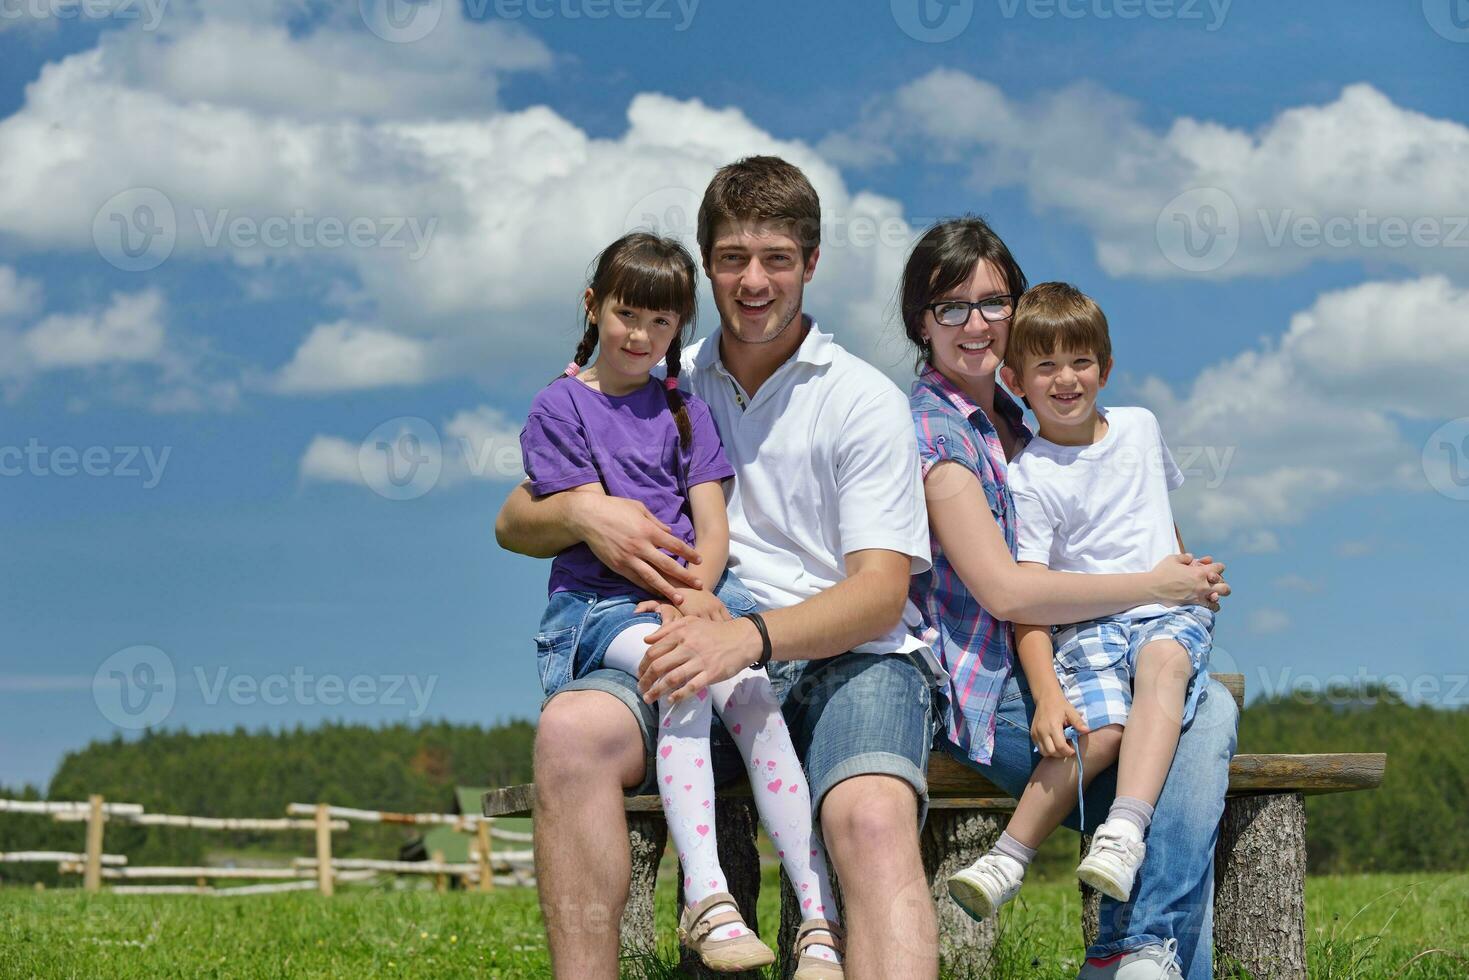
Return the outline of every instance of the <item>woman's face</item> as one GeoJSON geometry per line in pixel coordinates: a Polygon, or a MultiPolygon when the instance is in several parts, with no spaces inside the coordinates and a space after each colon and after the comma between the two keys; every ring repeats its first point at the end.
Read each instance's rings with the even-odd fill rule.
{"type": "MultiPolygon", "coordinates": [[[[997,321],[986,320],[977,309],[972,309],[963,326],[948,326],[938,322],[932,309],[923,311],[922,335],[929,343],[932,351],[931,362],[940,372],[957,383],[987,379],[991,382],[1003,361],[1010,323],[1010,317],[997,321]]],[[[952,299],[973,302],[1010,293],[1010,287],[998,269],[987,260],[981,260],[966,281],[949,290],[931,297],[930,304],[952,299]]]]}

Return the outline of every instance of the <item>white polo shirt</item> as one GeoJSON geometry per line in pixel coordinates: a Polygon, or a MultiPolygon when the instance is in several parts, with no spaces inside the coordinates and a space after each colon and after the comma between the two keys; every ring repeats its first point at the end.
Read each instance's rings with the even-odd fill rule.
{"type": "MultiPolygon", "coordinates": [[[[930,544],[920,465],[907,397],[877,369],[843,349],[808,317],[809,329],[798,350],[750,397],[721,363],[718,334],[695,343],[683,353],[681,383],[709,406],[736,476],[726,486],[730,534],[729,565],[764,608],[782,608],[812,597],[846,578],[845,555],[863,549],[885,549],[910,556],[912,574],[930,568],[930,544]]],[[[928,651],[916,636],[920,614],[909,602],[901,624],[891,634],[855,649],[875,653],[928,651]]]]}

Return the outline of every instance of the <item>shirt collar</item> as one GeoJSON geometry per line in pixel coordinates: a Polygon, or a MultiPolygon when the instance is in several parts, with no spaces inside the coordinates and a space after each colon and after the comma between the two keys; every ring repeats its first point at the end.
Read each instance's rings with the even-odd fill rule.
{"type": "MultiPolygon", "coordinates": [[[[960,412],[974,426],[980,421],[974,417],[978,415],[988,421],[982,409],[977,405],[957,386],[934,367],[928,364],[919,375],[920,381],[932,387],[960,412]]],[[[995,390],[995,407],[1022,444],[1030,438],[1031,432],[1024,420],[1024,412],[1003,387],[997,384],[995,390]]]]}
{"type": "MultiPolygon", "coordinates": [[[[821,331],[816,321],[808,315],[802,314],[803,326],[808,330],[797,350],[786,363],[795,362],[818,366],[832,363],[835,353],[835,344],[833,335],[821,331]]],[[[702,369],[715,366],[728,374],[719,353],[722,328],[702,341],[694,359],[695,369],[702,369]]]]}

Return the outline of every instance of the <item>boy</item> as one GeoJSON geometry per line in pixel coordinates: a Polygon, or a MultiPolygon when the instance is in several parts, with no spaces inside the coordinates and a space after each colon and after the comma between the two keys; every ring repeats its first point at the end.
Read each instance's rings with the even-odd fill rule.
{"type": "MultiPolygon", "coordinates": [[[[1045,757],[1035,769],[1005,833],[991,850],[948,881],[952,897],[975,918],[985,918],[1014,897],[1037,847],[1077,804],[1081,785],[1117,761],[1117,797],[1076,872],[1081,880],[1118,901],[1127,901],[1145,852],[1144,839],[1181,733],[1207,680],[1205,666],[1212,640],[1213,614],[1207,607],[1146,605],[1097,620],[1056,628],[1015,625],[1016,649],[1036,707],[1030,734],[1045,757]]],[[[1107,321],[1095,302],[1067,283],[1043,283],[1023,294],[1013,318],[1000,377],[1035,413],[1040,431],[1007,470],[1018,519],[1017,560],[1058,570],[1093,573],[1146,571],[1183,545],[1172,518],[1167,493],[1183,483],[1153,415],[1143,408],[1102,409],[1095,403],[1112,367],[1107,321]]]]}

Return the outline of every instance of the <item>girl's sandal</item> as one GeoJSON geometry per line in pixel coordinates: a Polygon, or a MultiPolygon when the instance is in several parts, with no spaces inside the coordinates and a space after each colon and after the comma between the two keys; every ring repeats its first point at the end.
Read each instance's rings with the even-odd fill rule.
{"type": "Polygon", "coordinates": [[[774,953],[745,925],[739,912],[732,910],[711,914],[711,910],[722,904],[737,910],[738,904],[729,893],[715,893],[692,907],[685,909],[680,919],[677,936],[682,944],[697,954],[706,967],[717,972],[735,972],[763,967],[775,963],[774,953]],[[721,940],[710,938],[712,932],[719,927],[735,924],[745,927],[745,932],[738,936],[721,940]]]}
{"type": "Polygon", "coordinates": [[[841,964],[804,952],[812,945],[824,945],[835,949],[839,955],[845,955],[843,934],[839,925],[826,919],[810,919],[803,922],[797,931],[796,952],[798,959],[797,967],[792,980],[843,980],[845,974],[841,964]]]}

